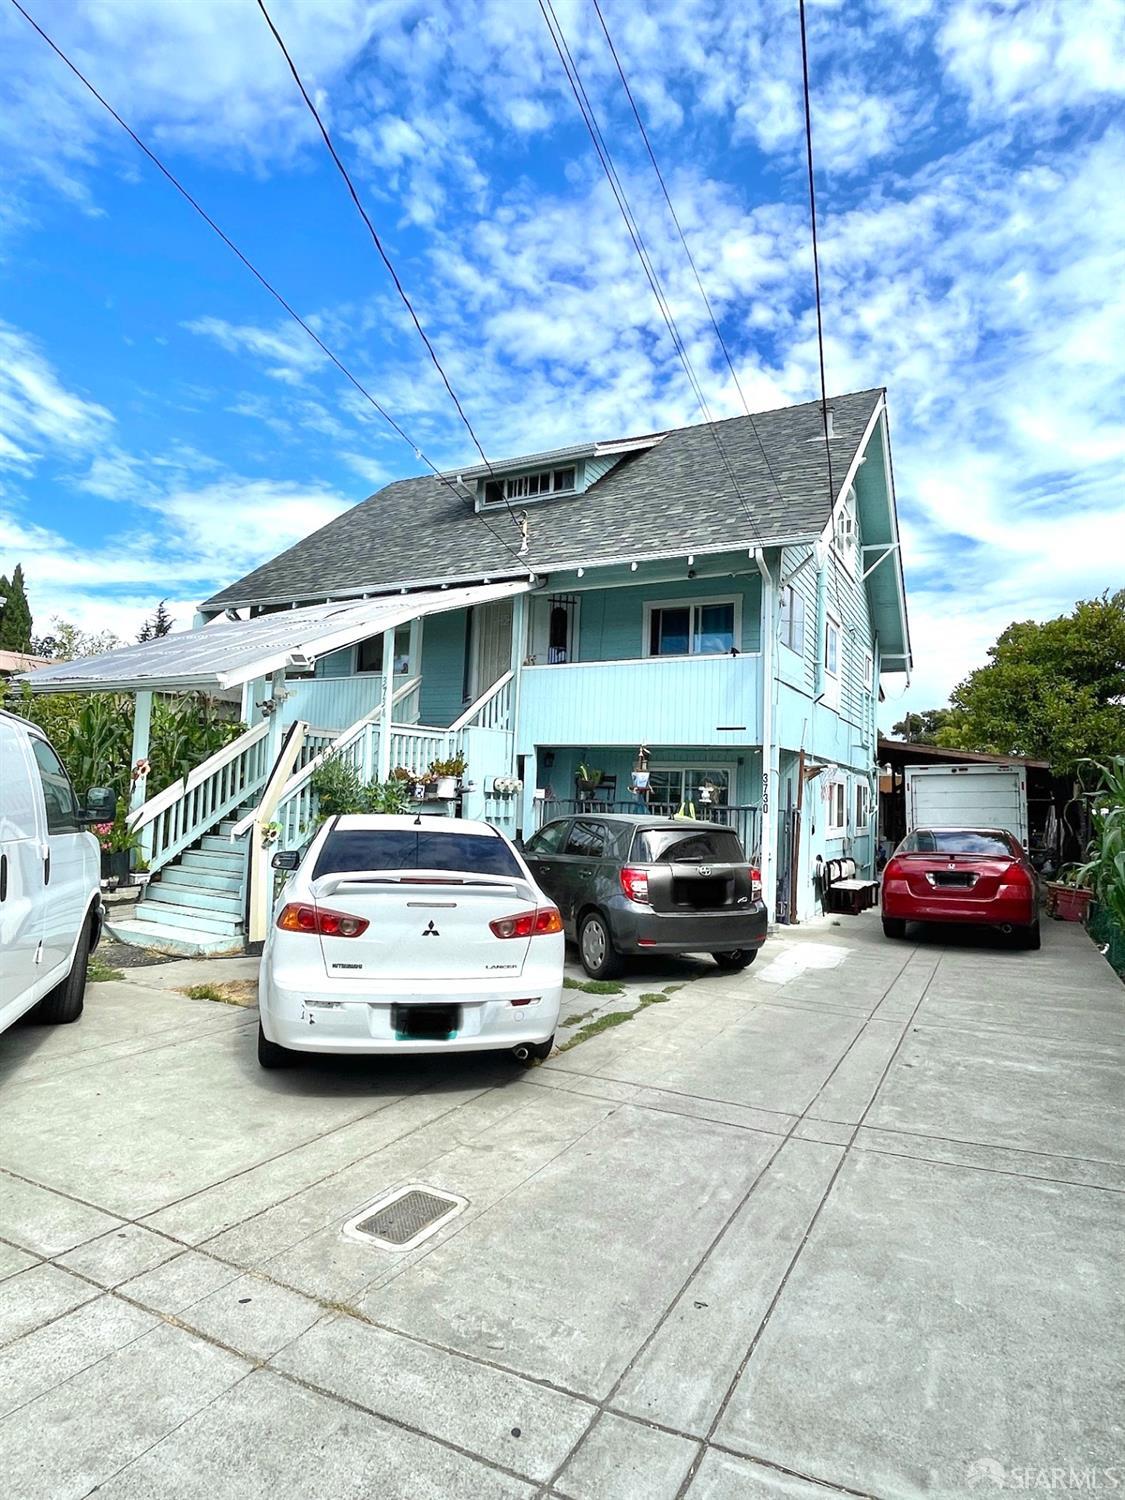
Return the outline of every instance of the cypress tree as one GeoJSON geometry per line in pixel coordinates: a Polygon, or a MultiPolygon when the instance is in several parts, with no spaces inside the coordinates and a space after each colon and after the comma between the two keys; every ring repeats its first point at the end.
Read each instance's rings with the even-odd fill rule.
{"type": "Polygon", "coordinates": [[[0,577],[0,596],[6,601],[0,608],[0,649],[25,652],[30,650],[33,623],[29,604],[27,599],[22,565],[17,564],[9,580],[0,577]]]}

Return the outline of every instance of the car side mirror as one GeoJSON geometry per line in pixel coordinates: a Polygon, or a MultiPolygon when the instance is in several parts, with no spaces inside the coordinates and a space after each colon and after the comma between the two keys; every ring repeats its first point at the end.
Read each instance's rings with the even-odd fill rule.
{"type": "Polygon", "coordinates": [[[93,823],[112,822],[116,816],[117,794],[112,788],[93,787],[88,790],[86,798],[86,807],[82,815],[82,820],[93,823]]]}
{"type": "Polygon", "coordinates": [[[283,850],[274,854],[271,862],[274,869],[291,871],[297,869],[300,863],[300,852],[296,850],[283,850]]]}

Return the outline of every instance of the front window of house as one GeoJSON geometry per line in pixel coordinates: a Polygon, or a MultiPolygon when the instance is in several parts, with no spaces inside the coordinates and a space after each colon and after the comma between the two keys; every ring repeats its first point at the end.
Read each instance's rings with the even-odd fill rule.
{"type": "Polygon", "coordinates": [[[846,790],[845,781],[841,779],[831,783],[828,790],[828,834],[842,834],[845,828],[846,790]]]}
{"type": "Polygon", "coordinates": [[[710,655],[729,653],[738,643],[739,625],[737,605],[734,599],[647,605],[648,625],[646,639],[646,655],[655,656],[699,654],[710,655]]]}
{"type": "Polygon", "coordinates": [[[839,661],[840,651],[840,628],[838,622],[829,618],[826,624],[824,665],[826,673],[833,677],[838,677],[840,669],[839,661]]]}
{"type": "Polygon", "coordinates": [[[698,811],[701,807],[730,804],[731,796],[731,770],[724,767],[655,766],[650,769],[648,804],[657,807],[669,806],[674,813],[682,805],[694,805],[698,811]]]}

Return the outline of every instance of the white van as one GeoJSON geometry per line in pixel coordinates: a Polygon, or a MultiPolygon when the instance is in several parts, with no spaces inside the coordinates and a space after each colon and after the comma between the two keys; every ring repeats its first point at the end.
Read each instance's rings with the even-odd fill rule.
{"type": "Polygon", "coordinates": [[[100,891],[100,852],[96,836],[83,828],[83,823],[113,817],[112,792],[90,793],[97,806],[82,814],[66,771],[41,729],[0,709],[0,1032],[35,1006],[34,1019],[49,1023],[74,1022],[82,1012],[88,957],[100,939],[103,913],[100,891]]]}

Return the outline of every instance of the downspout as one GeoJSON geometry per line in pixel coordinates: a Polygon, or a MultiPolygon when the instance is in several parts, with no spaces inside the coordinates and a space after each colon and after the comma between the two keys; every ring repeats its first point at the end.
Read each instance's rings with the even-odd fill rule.
{"type": "Polygon", "coordinates": [[[762,829],[760,860],[763,899],[769,912],[775,908],[776,898],[773,877],[776,842],[776,787],[773,775],[773,707],[774,641],[776,630],[774,581],[761,547],[754,547],[753,554],[761,579],[762,591],[761,621],[762,647],[761,661],[762,668],[761,743],[762,767],[761,797],[762,829]]]}

